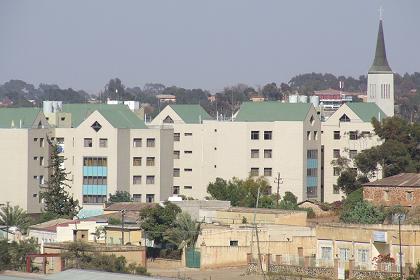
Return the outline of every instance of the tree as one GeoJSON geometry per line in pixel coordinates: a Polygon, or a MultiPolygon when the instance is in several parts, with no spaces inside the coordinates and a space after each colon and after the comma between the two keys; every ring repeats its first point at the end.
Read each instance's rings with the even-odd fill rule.
{"type": "Polygon", "coordinates": [[[284,198],[280,201],[279,206],[280,209],[289,210],[295,210],[298,208],[297,203],[297,197],[292,193],[288,191],[287,191],[283,197],[284,198]]]}
{"type": "Polygon", "coordinates": [[[195,247],[201,228],[201,222],[197,223],[196,221],[192,219],[189,213],[182,212],[177,215],[174,225],[165,232],[165,240],[166,240],[178,246],[179,249],[182,249],[182,245],[185,244],[185,246],[191,248],[195,247]]]}
{"type": "Polygon", "coordinates": [[[355,169],[348,168],[341,172],[339,177],[337,180],[337,185],[339,188],[341,190],[347,195],[354,191],[358,189],[363,185],[361,184],[368,182],[367,176],[359,175],[355,169]]]}
{"type": "Polygon", "coordinates": [[[26,212],[23,209],[16,205],[15,206],[5,205],[7,206],[3,206],[0,210],[0,225],[6,225],[10,227],[14,226],[18,228],[22,231],[25,232],[27,229],[30,223],[30,219],[26,212]]]}
{"type": "Polygon", "coordinates": [[[8,269],[9,270],[17,270],[24,271],[26,267],[26,255],[29,253],[37,253],[38,249],[37,242],[31,238],[32,239],[23,240],[19,242],[12,241],[14,242],[9,243],[5,240],[0,240],[0,271],[8,269]]]}
{"type": "Polygon", "coordinates": [[[219,200],[230,201],[232,206],[240,206],[240,202],[242,198],[246,195],[245,191],[239,184],[240,180],[236,178],[232,178],[232,180],[227,181],[221,178],[216,178],[215,182],[208,185],[207,191],[213,199],[219,200]]]}
{"type": "Polygon", "coordinates": [[[349,211],[344,211],[341,216],[340,220],[346,223],[367,224],[382,224],[385,218],[385,213],[368,202],[362,201],[361,202],[357,202],[353,209],[349,211]]]}
{"type": "Polygon", "coordinates": [[[143,208],[140,212],[140,227],[145,231],[146,239],[154,240],[156,244],[161,244],[164,240],[164,233],[171,227],[176,219],[177,214],[181,213],[181,209],[173,203],[166,202],[163,207],[159,205],[155,205],[150,207],[143,208]]]}
{"type": "Polygon", "coordinates": [[[109,197],[109,201],[114,203],[117,202],[131,202],[132,200],[129,192],[125,191],[116,191],[116,193],[114,195],[110,194],[109,197]]]}
{"type": "Polygon", "coordinates": [[[72,218],[77,214],[80,209],[79,202],[72,197],[65,188],[70,188],[70,185],[66,183],[70,180],[67,178],[68,174],[63,166],[64,158],[59,155],[61,150],[57,144],[49,139],[47,139],[50,149],[49,166],[47,167],[49,170],[48,175],[49,173],[48,179],[46,183],[46,187],[42,187],[40,194],[40,198],[44,200],[44,211],[58,217],[67,217],[72,218]]]}

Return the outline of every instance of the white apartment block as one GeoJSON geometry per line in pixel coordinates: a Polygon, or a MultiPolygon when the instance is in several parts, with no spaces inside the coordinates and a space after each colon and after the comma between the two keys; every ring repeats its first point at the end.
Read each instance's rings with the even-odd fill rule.
{"type": "Polygon", "coordinates": [[[294,104],[275,102],[249,102],[242,105],[234,121],[221,121],[211,120],[209,115],[198,105],[169,105],[151,122],[151,126],[169,126],[174,128],[174,193],[201,199],[208,196],[207,185],[218,177],[228,180],[234,177],[245,179],[250,176],[254,177],[261,176],[265,177],[272,187],[273,194],[277,191],[277,185],[274,181],[279,172],[282,179],[280,187],[280,194],[290,190],[301,200],[309,198],[321,199],[320,176],[320,168],[321,124],[314,107],[310,104],[294,104]]]}
{"type": "Polygon", "coordinates": [[[0,171],[0,204],[6,204],[8,201],[12,205],[18,205],[30,212],[39,212],[41,208],[39,197],[39,185],[43,184],[48,175],[48,171],[46,167],[48,164],[48,145],[46,139],[48,131],[48,124],[40,109],[36,108],[2,108],[0,111],[0,162],[1,166],[0,171]]]}
{"type": "Polygon", "coordinates": [[[83,217],[101,213],[105,200],[117,191],[129,191],[134,201],[157,202],[169,198],[172,185],[173,160],[167,160],[173,156],[173,133],[171,129],[151,129],[124,105],[90,104],[61,104],[52,110],[45,108],[45,115],[38,109],[0,109],[2,118],[0,143],[2,148],[1,157],[10,159],[1,163],[7,166],[1,170],[3,181],[0,185],[2,192],[1,200],[8,201],[13,205],[18,205],[32,213],[40,213],[39,193],[40,187],[47,179],[48,149],[47,136],[61,146],[61,155],[65,158],[64,166],[69,174],[69,191],[78,200],[83,208],[79,216],[83,217]],[[20,120],[17,116],[21,116],[23,110],[31,110],[38,113],[29,120],[20,120]],[[20,190],[5,192],[9,187],[13,190],[20,190]],[[24,152],[17,153],[18,149],[24,152]]]}

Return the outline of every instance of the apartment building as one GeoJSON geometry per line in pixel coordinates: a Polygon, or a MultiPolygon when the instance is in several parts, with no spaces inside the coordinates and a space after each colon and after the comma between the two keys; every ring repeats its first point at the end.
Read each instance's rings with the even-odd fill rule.
{"type": "Polygon", "coordinates": [[[81,203],[83,207],[80,216],[89,216],[100,212],[109,194],[113,194],[117,191],[129,191],[134,201],[153,202],[167,199],[170,195],[170,191],[172,187],[172,161],[164,160],[173,156],[173,134],[171,129],[155,129],[147,128],[144,123],[124,105],[90,104],[65,104],[62,109],[62,113],[66,113],[71,118],[70,127],[54,127],[53,136],[62,148],[62,154],[66,159],[64,166],[71,175],[71,192],[81,203]]]}
{"type": "Polygon", "coordinates": [[[294,104],[275,102],[248,102],[242,104],[233,121],[222,121],[212,120],[208,114],[198,105],[169,105],[151,122],[151,126],[169,126],[174,128],[174,180],[173,193],[196,198],[203,198],[207,196],[207,185],[218,177],[228,180],[234,177],[244,179],[248,177],[265,177],[272,187],[272,192],[277,192],[277,184],[275,180],[279,172],[281,177],[280,194],[290,190],[301,200],[309,198],[320,199],[320,168],[321,124],[314,107],[310,104],[294,104]]]}
{"type": "Polygon", "coordinates": [[[5,204],[8,202],[12,205],[18,205],[29,212],[40,212],[41,206],[39,196],[39,186],[43,184],[48,175],[47,167],[49,151],[46,139],[50,131],[48,123],[44,116],[39,108],[0,108],[0,176],[1,180],[0,187],[0,204],[5,204]]]}
{"type": "MultiPolygon", "coordinates": [[[[376,136],[371,121],[373,117],[380,120],[386,117],[383,111],[374,103],[348,103],[343,105],[326,121],[322,123],[322,138],[323,160],[323,187],[324,201],[331,202],[341,200],[344,195],[339,189],[337,185],[337,180],[340,173],[339,168],[332,162],[340,157],[348,159],[351,168],[353,165],[353,160],[357,154],[364,150],[381,144],[380,138],[376,136]]],[[[381,178],[381,172],[377,173],[375,179],[381,178]]]]}

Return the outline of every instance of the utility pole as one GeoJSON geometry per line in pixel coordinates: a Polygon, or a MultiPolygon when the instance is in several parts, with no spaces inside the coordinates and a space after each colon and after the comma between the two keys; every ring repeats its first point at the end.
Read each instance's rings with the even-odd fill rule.
{"type": "Polygon", "coordinates": [[[258,260],[260,265],[261,273],[263,274],[263,278],[264,280],[266,279],[265,274],[264,272],[262,263],[261,258],[260,246],[259,241],[258,229],[256,221],[256,209],[258,208],[260,192],[260,188],[258,188],[256,203],[256,205],[254,211],[254,215],[253,220],[254,218],[254,223],[256,234],[257,246],[258,260]]]}
{"type": "Polygon", "coordinates": [[[401,212],[398,216],[399,234],[399,256],[400,274],[400,279],[403,280],[402,260],[402,249],[401,232],[401,220],[402,216],[401,212]]]}
{"type": "Polygon", "coordinates": [[[121,227],[122,241],[122,245],[124,245],[125,244],[124,239],[124,222],[126,210],[124,209],[122,210],[121,211],[121,217],[122,215],[121,223],[121,227]]]}
{"type": "Polygon", "coordinates": [[[276,205],[278,209],[279,206],[280,195],[279,192],[280,188],[280,184],[283,184],[283,178],[280,177],[280,172],[278,172],[278,174],[277,178],[275,178],[274,182],[277,183],[277,196],[276,205]]]}

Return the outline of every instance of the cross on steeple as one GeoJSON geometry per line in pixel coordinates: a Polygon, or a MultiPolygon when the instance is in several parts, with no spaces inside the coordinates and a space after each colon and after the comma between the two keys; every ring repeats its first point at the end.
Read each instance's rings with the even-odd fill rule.
{"type": "Polygon", "coordinates": [[[383,10],[382,6],[380,6],[379,11],[379,19],[382,20],[383,20],[383,10]]]}

